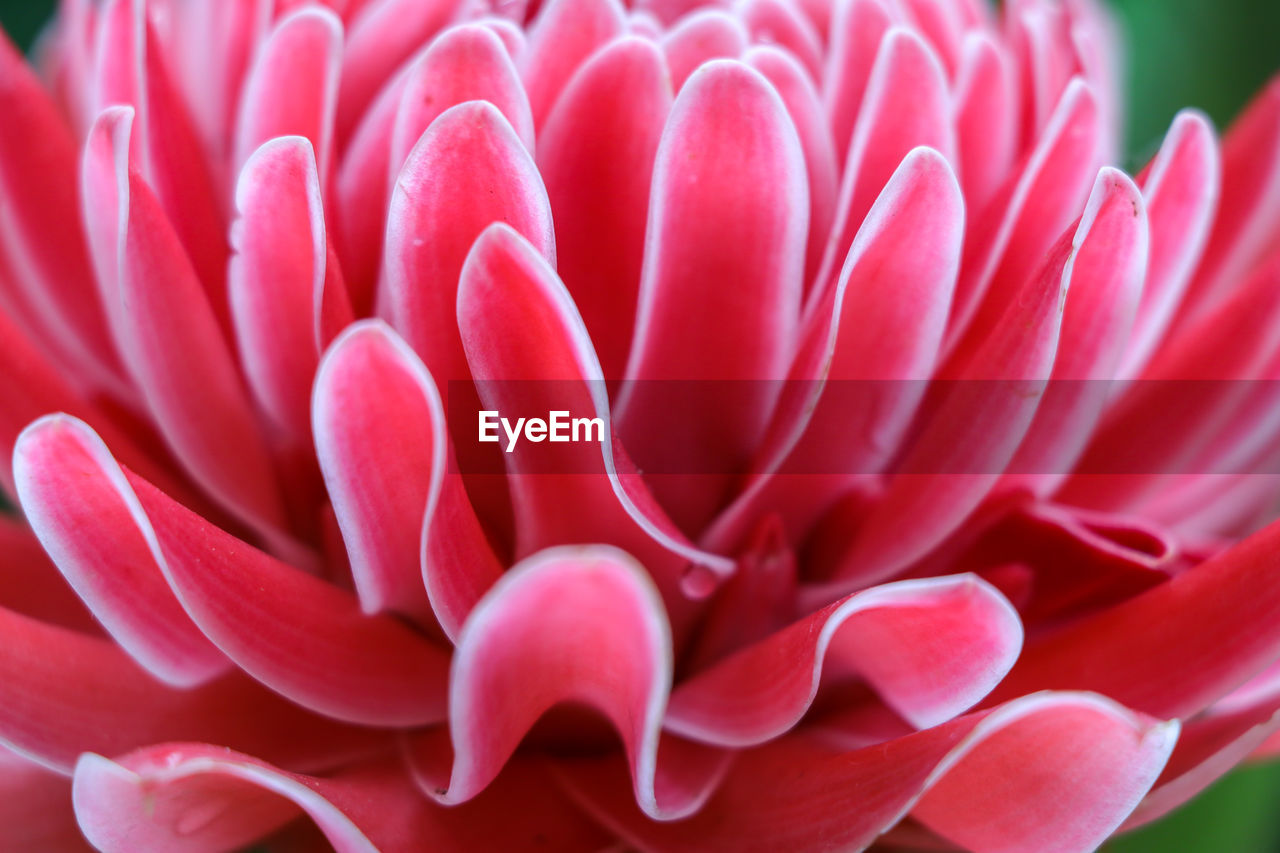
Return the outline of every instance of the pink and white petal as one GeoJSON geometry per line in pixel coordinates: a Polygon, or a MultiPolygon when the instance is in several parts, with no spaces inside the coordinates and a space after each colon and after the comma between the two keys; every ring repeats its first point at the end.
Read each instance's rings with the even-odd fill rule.
{"type": "Polygon", "coordinates": [[[872,208],[854,240],[832,295],[809,312],[801,334],[802,346],[756,462],[756,476],[703,539],[721,550],[735,543],[762,512],[778,512],[792,533],[800,536],[833,499],[861,477],[883,467],[909,423],[935,365],[949,313],[964,233],[964,202],[954,174],[942,155],[923,147],[908,154],[872,208]],[[814,472],[833,475],[819,481],[814,472]],[[839,437],[863,436],[854,442],[839,437]]]}
{"type": "Polygon", "coordinates": [[[974,730],[982,744],[945,766],[910,812],[913,817],[952,842],[971,849],[998,851],[1086,851],[1096,849],[1136,807],[1161,773],[1179,737],[1179,722],[1159,722],[1135,713],[1098,695],[1039,694],[995,711],[974,730]],[[1051,775],[1044,773],[1046,766],[1059,771],[1051,775]]]}
{"type": "Polygon", "coordinates": [[[394,610],[430,625],[434,623],[419,561],[424,520],[442,485],[448,439],[442,404],[433,380],[406,344],[380,321],[369,320],[348,328],[327,352],[316,375],[312,416],[320,465],[348,551],[355,588],[365,613],[394,610]]]}
{"type": "Polygon", "coordinates": [[[70,774],[78,755],[88,750],[115,755],[156,742],[193,737],[256,753],[285,766],[305,771],[332,768],[387,746],[385,737],[374,731],[330,722],[272,694],[248,678],[234,673],[207,685],[184,690],[169,689],[137,666],[114,641],[61,628],[0,608],[0,743],[61,774],[70,774]]]}
{"type": "Polygon", "coordinates": [[[410,70],[397,110],[391,137],[388,186],[392,186],[415,144],[437,116],[450,107],[472,100],[486,101],[498,108],[529,152],[534,150],[534,129],[528,99],[513,61],[499,38],[489,27],[482,24],[468,24],[448,29],[426,49],[410,70]]]}
{"type": "Polygon", "coordinates": [[[1064,235],[1037,276],[1027,281],[1008,306],[1009,315],[956,374],[941,373],[944,381],[936,400],[923,404],[918,438],[907,446],[894,464],[894,474],[835,573],[836,581],[811,590],[819,601],[833,591],[848,592],[850,584],[867,585],[895,574],[921,557],[951,534],[988,494],[1013,457],[1034,418],[1056,354],[1066,292],[1064,273],[1071,251],[1070,235],[1064,235]]]}
{"type": "Polygon", "coordinates": [[[1118,378],[1134,378],[1140,373],[1169,327],[1204,248],[1216,213],[1221,176],[1220,156],[1213,129],[1205,117],[1193,111],[1184,111],[1176,117],[1159,152],[1141,178],[1151,230],[1151,258],[1135,325],[1118,378]]]}
{"type": "Polygon", "coordinates": [[[0,188],[6,198],[24,200],[0,207],[0,252],[14,279],[5,283],[28,310],[23,313],[37,324],[36,331],[69,367],[82,372],[90,388],[117,390],[123,386],[123,369],[107,327],[102,305],[92,286],[93,273],[80,231],[76,183],[77,146],[61,116],[22,57],[5,36],[0,36],[0,109],[6,117],[0,130],[0,188]]]}
{"type": "Polygon", "coordinates": [[[537,842],[575,853],[598,849],[606,842],[601,833],[575,813],[534,770],[522,768],[475,802],[451,809],[441,808],[422,796],[397,761],[381,760],[349,768],[334,776],[321,778],[288,773],[259,760],[212,746],[186,743],[153,746],[112,761],[89,753],[78,763],[74,785],[75,809],[90,839],[105,853],[143,849],[194,851],[235,848],[259,839],[273,828],[305,812],[332,848],[343,853],[407,853],[427,847],[449,853],[480,849],[521,849],[537,842]]]}
{"type": "Polygon", "coordinates": [[[499,109],[485,101],[472,101],[447,109],[427,129],[404,165],[392,196],[385,243],[383,283],[393,325],[421,357],[439,385],[469,377],[456,324],[457,287],[464,260],[479,234],[494,221],[506,222],[530,240],[544,256],[554,260],[555,250],[551,211],[544,186],[531,156],[499,109]]]}
{"type": "Polygon", "coordinates": [[[1274,255],[1234,289],[1231,295],[1198,319],[1178,327],[1153,355],[1140,378],[1110,405],[1073,477],[1064,487],[1063,499],[1077,505],[1122,511],[1162,497],[1168,490],[1166,479],[1152,473],[1194,472],[1196,463],[1224,461],[1245,445],[1250,429],[1266,424],[1257,420],[1258,411],[1270,415],[1266,404],[1273,389],[1267,381],[1275,374],[1280,341],[1280,254],[1274,255]],[[1254,423],[1239,422],[1239,416],[1253,409],[1254,423]],[[1152,411],[1165,412],[1158,425],[1149,417],[1152,411]]]}
{"type": "Polygon", "coordinates": [[[193,478],[233,515],[266,535],[283,524],[283,510],[272,464],[232,356],[208,300],[173,229],[155,197],[130,160],[131,109],[121,108],[105,111],[92,129],[85,162],[86,211],[92,230],[103,237],[92,242],[110,320],[130,370],[142,390],[159,431],[193,478]],[[115,240],[105,239],[114,225],[115,240]]]}
{"type": "Polygon", "coordinates": [[[245,377],[260,407],[278,430],[294,444],[310,444],[309,393],[319,356],[314,325],[317,293],[323,293],[328,270],[327,241],[316,160],[312,145],[304,136],[272,138],[248,158],[237,182],[236,201],[239,217],[231,229],[235,253],[229,265],[228,288],[233,322],[245,377]]]}
{"type": "Polygon", "coordinates": [[[379,278],[390,188],[386,182],[390,160],[390,141],[400,100],[408,81],[408,68],[384,86],[359,122],[342,152],[330,190],[331,203],[327,212],[333,227],[335,244],[348,281],[353,307],[357,316],[369,316],[373,310],[376,286],[379,278]]]}
{"type": "Polygon", "coordinates": [[[983,211],[1013,168],[1019,133],[1017,82],[1011,60],[1001,44],[988,34],[978,31],[967,36],[964,44],[959,74],[955,87],[955,116],[957,143],[957,167],[971,212],[974,216],[983,211]]]}
{"type": "Polygon", "coordinates": [[[634,327],[655,154],[672,102],[672,92],[662,53],[647,39],[629,37],[616,40],[599,51],[578,70],[544,123],[539,140],[538,161],[555,218],[557,270],[569,290],[597,347],[605,377],[613,381],[622,377],[634,327]]]}
{"type": "Polygon", "coordinates": [[[249,0],[249,2],[210,4],[172,3],[172,37],[175,47],[167,57],[172,61],[176,81],[191,112],[191,118],[211,159],[223,162],[229,161],[236,114],[245,76],[258,46],[269,28],[272,3],[268,0],[249,0]]]}
{"type": "Polygon", "coordinates": [[[700,811],[676,824],[653,823],[637,808],[629,790],[589,770],[566,769],[562,776],[571,795],[597,820],[640,848],[676,851],[770,851],[780,849],[831,850],[862,849],[909,813],[952,842],[973,849],[1008,851],[1090,851],[1107,838],[1134,808],[1160,772],[1175,742],[1179,725],[1136,715],[1104,698],[1090,694],[1046,693],[1018,699],[988,713],[972,714],[936,727],[855,751],[842,751],[811,736],[790,736],[739,754],[725,780],[700,811]]]}
{"type": "Polygon", "coordinates": [[[680,19],[662,38],[660,43],[670,71],[673,90],[678,92],[696,69],[706,62],[717,59],[737,59],[749,46],[749,36],[740,18],[719,9],[699,9],[680,19]]]}
{"type": "Polygon", "coordinates": [[[267,141],[279,136],[300,136],[309,140],[314,151],[321,179],[328,178],[343,48],[343,28],[341,20],[327,8],[310,6],[291,13],[278,22],[258,51],[245,81],[237,121],[233,165],[236,171],[267,141]]]}
{"type": "Polygon", "coordinates": [[[691,676],[673,691],[663,726],[672,731],[700,741],[728,747],[743,747],[761,743],[788,732],[809,709],[822,681],[858,679],[866,681],[885,703],[919,729],[944,723],[978,702],[1004,677],[1016,659],[1022,644],[1022,628],[1015,610],[998,591],[972,574],[921,580],[909,580],[870,589],[833,604],[691,676]]]}
{"type": "Polygon", "coordinates": [[[65,776],[50,771],[0,747],[0,848],[13,853],[78,853],[91,850],[79,828],[72,807],[70,782],[65,776]]]}
{"type": "Polygon", "coordinates": [[[1161,775],[1152,789],[1121,829],[1132,829],[1157,820],[1190,800],[1248,758],[1280,729],[1280,711],[1273,696],[1269,701],[1223,713],[1212,711],[1206,716],[1187,721],[1184,725],[1177,745],[1161,775]]]}
{"type": "Polygon", "coordinates": [[[720,59],[701,66],[677,97],[657,152],[635,336],[617,406],[619,434],[640,468],[678,474],[650,480],[660,502],[685,531],[699,530],[725,502],[730,472],[744,470],[762,437],[781,384],[796,346],[809,208],[806,170],[799,138],[779,96],[763,76],[738,61],[720,59]]]}
{"type": "Polygon", "coordinates": [[[1222,183],[1220,201],[1204,253],[1177,317],[1177,326],[1192,321],[1215,308],[1233,293],[1238,283],[1273,248],[1280,225],[1280,78],[1274,78],[1234,122],[1222,140],[1222,183]]]}
{"type": "Polygon", "coordinates": [[[798,133],[804,153],[810,197],[809,232],[804,278],[806,288],[813,286],[835,213],[836,193],[838,186],[839,166],[818,91],[800,63],[783,50],[768,45],[751,48],[743,60],[767,78],[781,97],[798,133]]]}
{"type": "Polygon", "coordinates": [[[951,161],[956,157],[952,99],[941,62],[932,49],[909,28],[893,27],[882,38],[848,147],[843,154],[843,168],[835,215],[813,296],[818,299],[833,286],[837,272],[870,208],[906,155],[917,146],[929,146],[951,161]]]}
{"type": "Polygon", "coordinates": [[[822,78],[823,46],[820,37],[809,20],[793,5],[775,0],[746,0],[737,7],[737,13],[747,28],[752,43],[768,45],[776,44],[798,60],[807,72],[811,82],[816,82],[822,78]]]}
{"type": "Polygon", "coordinates": [[[837,153],[848,151],[869,80],[883,41],[890,28],[901,17],[896,5],[889,7],[881,0],[849,0],[834,5],[827,61],[822,88],[825,105],[837,153]]]}
{"type": "Polygon", "coordinates": [[[167,684],[183,688],[202,683],[226,672],[232,664],[198,629],[178,603],[153,558],[144,534],[133,524],[129,508],[119,492],[128,487],[104,444],[86,425],[65,415],[50,415],[35,422],[24,431],[15,445],[14,464],[17,492],[23,512],[54,564],[116,642],[150,673],[167,684]]]}
{"type": "Polygon", "coordinates": [[[439,796],[444,803],[466,802],[485,788],[497,775],[535,721],[556,704],[579,701],[601,712],[617,730],[630,764],[636,799],[650,815],[661,811],[655,792],[656,761],[661,721],[671,681],[672,653],[670,632],[661,600],[642,567],[622,552],[604,545],[547,549],[518,564],[497,583],[471,613],[459,638],[451,678],[449,717],[454,759],[446,791],[439,796]]]}
{"type": "MultiPolygon", "coordinates": [[[[136,135],[131,144],[132,164],[147,181],[187,256],[222,331],[230,332],[225,278],[228,253],[222,203],[225,196],[213,178],[196,129],[173,81],[165,57],[142,0],[114,0],[103,7],[98,36],[98,109],[114,106],[131,106],[137,116],[136,135]]],[[[126,343],[116,337],[127,364],[126,343]]]]}
{"type": "Polygon", "coordinates": [[[1115,375],[1130,336],[1144,284],[1148,258],[1149,228],[1143,197],[1130,178],[1119,171],[1106,166],[1100,172],[1072,242],[1072,255],[1063,272],[1063,287],[1069,289],[1051,377],[1033,422],[1009,466],[1011,473],[996,491],[1021,488],[1042,497],[1064,480],[1084,450],[1109,398],[1110,381],[1115,375]]]}
{"type": "Polygon", "coordinates": [[[347,29],[347,36],[343,53],[335,129],[335,142],[340,149],[344,147],[365,112],[394,72],[434,35],[459,15],[464,4],[458,0],[376,0],[367,4],[347,29]]]}
{"type": "Polygon", "coordinates": [[[1280,595],[1262,580],[1276,572],[1280,525],[1272,525],[1169,581],[1051,635],[1028,643],[1018,664],[992,695],[997,700],[1045,688],[1096,690],[1132,708],[1156,716],[1185,718],[1197,713],[1267,667],[1280,655],[1280,595]]]}
{"type": "Polygon", "coordinates": [[[1064,230],[1077,217],[1101,164],[1102,132],[1096,98],[1088,85],[1077,79],[1067,87],[1039,142],[990,205],[972,220],[945,349],[974,351],[984,341],[1010,301],[1037,269],[1064,230]]]}
{"type": "MultiPolygon", "coordinates": [[[[477,240],[463,271],[458,300],[458,326],[481,401],[487,409],[508,413],[539,414],[557,410],[601,420],[600,441],[535,445],[525,441],[504,456],[516,522],[516,556],[525,556],[548,546],[591,541],[617,545],[636,555],[654,577],[681,632],[693,606],[684,593],[684,574],[690,563],[715,577],[733,571],[729,560],[697,550],[672,526],[631,468],[612,431],[603,376],[587,333],[567,291],[533,246],[507,226],[496,222],[477,240]]],[[[461,414],[462,423],[474,423],[469,412],[461,414]]],[[[465,460],[471,447],[463,446],[460,456],[465,460]]]]}
{"type": "Polygon", "coordinates": [[[596,50],[624,33],[626,28],[625,11],[617,0],[551,0],[541,7],[529,30],[528,42],[520,61],[521,71],[527,93],[535,127],[541,127],[561,93],[576,71],[596,50]]]}
{"type": "MultiPolygon", "coordinates": [[[[188,616],[220,651],[269,687],[312,710],[343,720],[368,725],[412,725],[437,722],[443,716],[447,654],[389,616],[363,616],[354,596],[302,571],[279,562],[219,530],[134,475],[123,472],[100,444],[80,473],[82,491],[92,488],[103,496],[114,493],[188,616]]],[[[62,416],[35,427],[34,436],[65,430],[85,446],[93,446],[95,437],[84,424],[62,416]]],[[[119,588],[106,587],[101,594],[109,601],[134,606],[119,588]]],[[[125,521],[98,513],[94,524],[125,521]]]]}
{"type": "Polygon", "coordinates": [[[904,7],[915,27],[925,36],[944,64],[950,79],[956,79],[961,62],[962,42],[967,28],[961,4],[953,3],[946,0],[906,0],[904,7]]]}

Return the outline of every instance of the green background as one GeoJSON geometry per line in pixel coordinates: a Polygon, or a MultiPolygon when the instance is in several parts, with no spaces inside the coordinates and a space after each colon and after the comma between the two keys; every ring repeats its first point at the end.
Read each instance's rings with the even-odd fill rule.
{"type": "MultiPolygon", "coordinates": [[[[1280,0],[1110,0],[1118,16],[1126,52],[1126,148],[1129,167],[1140,165],[1153,153],[1177,109],[1189,105],[1203,109],[1223,128],[1260,86],[1280,68],[1280,0]]],[[[1195,802],[1165,820],[1108,846],[1112,853],[1249,853],[1280,851],[1280,765],[1244,767],[1219,783],[1195,802]]],[[[0,0],[0,24],[20,45],[28,45],[53,6],[52,0],[0,0]]]]}

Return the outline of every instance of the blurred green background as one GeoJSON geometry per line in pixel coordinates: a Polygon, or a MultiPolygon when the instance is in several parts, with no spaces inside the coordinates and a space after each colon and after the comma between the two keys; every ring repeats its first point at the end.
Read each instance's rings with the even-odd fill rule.
{"type": "MultiPolygon", "coordinates": [[[[1280,66],[1280,0],[1109,0],[1117,15],[1126,51],[1126,152],[1129,167],[1140,165],[1155,151],[1173,115],[1183,106],[1196,106],[1207,112],[1222,129],[1251,96],[1280,66]]],[[[1220,782],[1194,803],[1154,825],[1107,846],[1110,853],[1265,853],[1280,851],[1280,765],[1244,767],[1220,782]]],[[[28,46],[53,7],[53,0],[0,0],[0,23],[18,44],[28,46]]]]}

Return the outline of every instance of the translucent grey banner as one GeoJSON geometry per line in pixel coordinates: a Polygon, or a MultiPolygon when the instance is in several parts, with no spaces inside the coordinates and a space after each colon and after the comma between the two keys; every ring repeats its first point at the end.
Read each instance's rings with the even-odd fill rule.
{"type": "Polygon", "coordinates": [[[586,474],[600,472],[606,453],[622,469],[657,475],[735,475],[764,470],[793,475],[938,474],[1280,474],[1280,380],[1070,380],[786,381],[682,380],[615,383],[548,380],[484,380],[448,383],[444,400],[454,449],[452,471],[470,474],[586,474]]]}

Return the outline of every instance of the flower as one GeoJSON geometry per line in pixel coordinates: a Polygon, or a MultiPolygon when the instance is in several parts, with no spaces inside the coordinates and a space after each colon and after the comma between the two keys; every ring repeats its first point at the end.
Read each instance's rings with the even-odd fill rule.
{"type": "Polygon", "coordinates": [[[544,4],[401,0],[190,2],[65,0],[30,69],[7,41],[0,49],[0,437],[14,458],[0,478],[19,514],[0,517],[0,847],[20,850],[197,851],[241,848],[371,850],[850,850],[876,843],[996,851],[1084,850],[1176,807],[1268,741],[1280,723],[1280,527],[1263,527],[1274,505],[1280,434],[1270,381],[1280,367],[1280,82],[1263,93],[1219,144],[1205,117],[1186,111],[1136,181],[1113,167],[1118,109],[1108,19],[1090,2],[943,0],[753,0],[704,7],[688,0],[549,0],[544,4]],[[480,446],[476,411],[598,418],[600,440],[480,446]]]}

